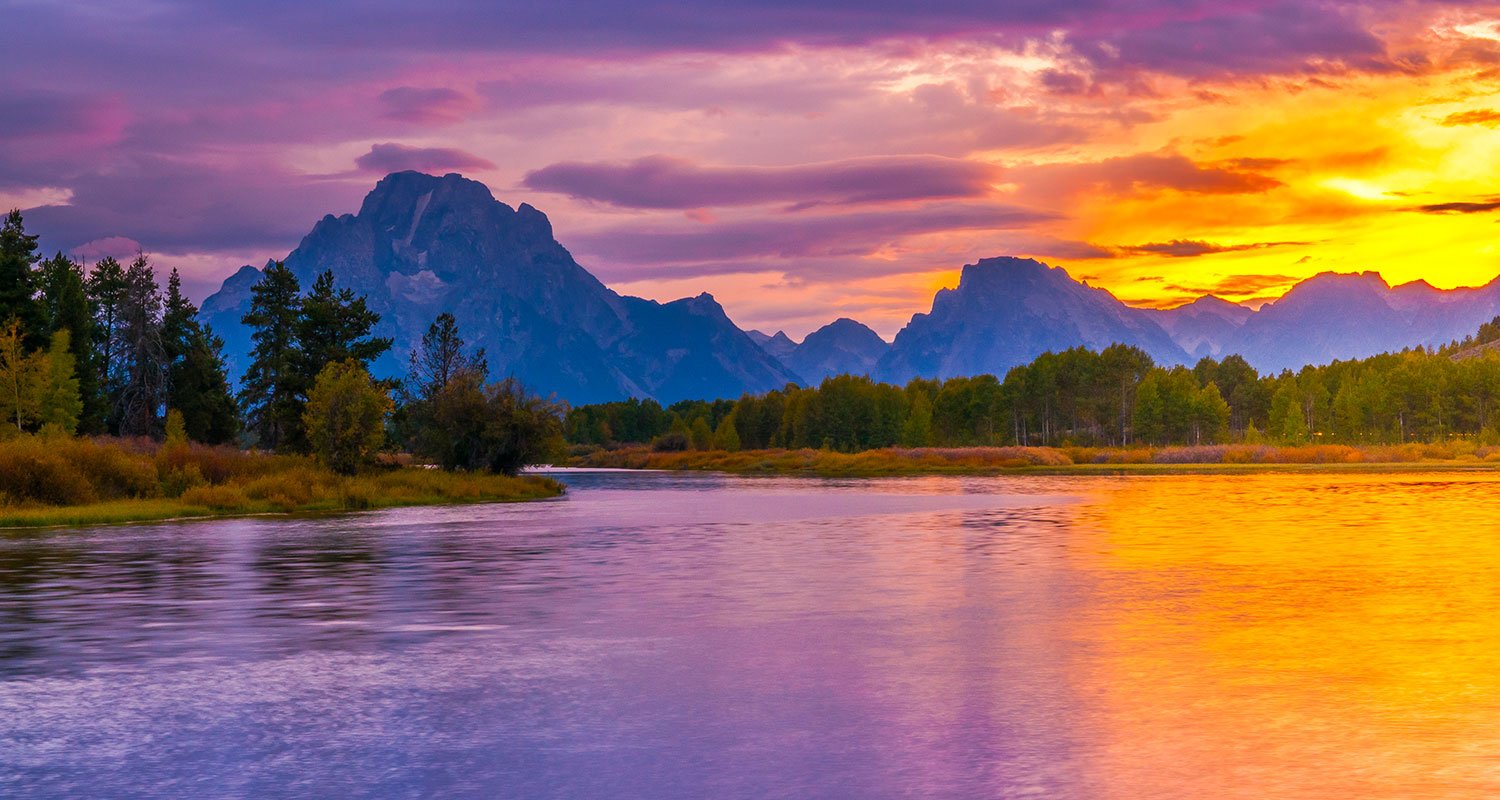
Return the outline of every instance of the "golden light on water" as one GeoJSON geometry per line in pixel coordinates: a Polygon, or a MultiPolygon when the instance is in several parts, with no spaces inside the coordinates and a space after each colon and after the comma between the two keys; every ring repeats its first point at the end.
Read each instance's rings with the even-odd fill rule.
{"type": "Polygon", "coordinates": [[[1097,689],[1098,778],[1110,797],[1472,798],[1500,794],[1500,541],[1500,478],[1489,475],[1450,480],[1440,476],[1263,475],[1124,480],[1103,492],[1084,512],[1094,540],[1071,550],[1103,588],[1073,632],[1096,652],[1078,683],[1097,689]]]}

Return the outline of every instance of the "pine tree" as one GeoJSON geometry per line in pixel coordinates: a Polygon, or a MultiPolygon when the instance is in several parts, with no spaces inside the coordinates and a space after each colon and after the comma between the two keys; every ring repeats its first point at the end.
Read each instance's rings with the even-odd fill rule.
{"type": "Polygon", "coordinates": [[[32,267],[40,260],[37,251],[37,236],[25,233],[22,215],[19,210],[12,210],[0,225],[0,322],[14,318],[19,322],[26,346],[33,348],[43,346],[46,341],[46,330],[40,305],[35,298],[35,275],[32,267]]]}
{"type": "Polygon", "coordinates": [[[479,373],[482,382],[488,371],[484,349],[480,348],[472,353],[465,354],[465,343],[458,330],[455,318],[451,313],[444,312],[436,318],[422,338],[420,346],[411,352],[408,388],[418,399],[429,399],[448,385],[459,374],[469,372],[479,373]]]}
{"type": "Polygon", "coordinates": [[[301,303],[301,318],[296,330],[303,375],[318,376],[327,365],[353,359],[368,369],[371,362],[391,348],[392,339],[370,336],[371,331],[380,319],[380,315],[368,309],[365,297],[354,295],[351,289],[336,290],[332,271],[325,271],[317,277],[313,286],[301,303]]]}
{"type": "Polygon", "coordinates": [[[121,310],[120,329],[121,383],[116,408],[119,434],[127,436],[155,436],[159,431],[160,417],[166,397],[167,362],[162,340],[162,297],[152,268],[144,255],[138,255],[126,271],[124,303],[121,310]]]}
{"type": "Polygon", "coordinates": [[[86,290],[95,322],[93,333],[95,360],[95,381],[107,431],[118,434],[118,415],[112,412],[118,404],[123,383],[121,329],[128,286],[124,268],[111,256],[97,262],[86,283],[86,290]]]}
{"type": "Polygon", "coordinates": [[[310,383],[300,370],[304,361],[298,342],[301,314],[300,286],[295,275],[279,261],[267,266],[261,281],[253,287],[250,311],[242,319],[242,323],[252,328],[252,360],[243,377],[239,400],[246,416],[249,429],[261,446],[275,450],[303,450],[306,445],[302,422],[303,395],[310,383]]]}
{"type": "Polygon", "coordinates": [[[197,319],[198,309],[182,294],[180,275],[174,268],[170,273],[162,323],[162,341],[168,364],[166,405],[180,416],[186,436],[192,440],[212,444],[231,442],[239,433],[239,422],[237,408],[229,386],[222,355],[222,341],[197,319]]]}
{"type": "Polygon", "coordinates": [[[109,405],[100,388],[96,350],[95,321],[88,297],[82,265],[59,253],[42,263],[38,276],[41,302],[49,336],[54,336],[61,331],[69,331],[69,349],[72,356],[82,405],[78,422],[79,431],[86,434],[104,433],[109,405]]]}

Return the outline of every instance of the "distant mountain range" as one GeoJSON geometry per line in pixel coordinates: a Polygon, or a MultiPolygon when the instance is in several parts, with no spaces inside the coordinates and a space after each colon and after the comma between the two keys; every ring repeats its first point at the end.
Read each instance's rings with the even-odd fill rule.
{"type": "MultiPolygon", "coordinates": [[[[366,295],[382,319],[377,333],[393,338],[396,348],[374,366],[384,378],[404,375],[407,354],[440,311],[452,311],[469,343],[486,348],[493,375],[514,375],[531,387],[578,404],[642,396],[662,401],[735,397],[841,374],[866,374],[887,382],[1004,372],[1049,350],[1120,343],[1138,346],[1162,364],[1189,364],[1202,357],[1240,353],[1262,373],[1460,339],[1500,313],[1500,279],[1482,287],[1443,291],[1421,281],[1391,287],[1376,273],[1317,275],[1294,286],[1285,296],[1255,311],[1209,295],[1171,310],[1138,309],[1037,260],[1003,257],[964,266],[957,288],[939,290],[929,312],[916,314],[889,344],[860,322],[842,317],[796,343],[782,332],[741,331],[710,294],[663,303],[616,294],[585,270],[554,237],[547,217],[526,203],[514,209],[496,200],[484,185],[455,174],[440,177],[401,171],[379,181],[356,214],[321,219],[284,262],[306,286],[323,270],[333,270],[338,285],[366,295]]],[[[231,373],[238,377],[249,362],[250,334],[240,322],[262,271],[246,265],[202,304],[205,318],[224,339],[231,373]]]]}
{"type": "Polygon", "coordinates": [[[751,338],[807,382],[817,383],[828,377],[845,374],[869,375],[891,346],[869,327],[849,318],[841,318],[809,334],[800,344],[794,342],[781,331],[769,336],[759,331],[749,331],[751,338]]]}

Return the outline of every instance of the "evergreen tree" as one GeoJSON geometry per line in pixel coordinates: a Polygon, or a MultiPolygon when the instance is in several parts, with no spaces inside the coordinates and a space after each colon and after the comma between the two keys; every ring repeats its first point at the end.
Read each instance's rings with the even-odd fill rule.
{"type": "Polygon", "coordinates": [[[167,407],[179,414],[186,436],[192,440],[212,444],[228,443],[239,434],[239,422],[237,408],[230,389],[222,356],[222,341],[198,320],[198,309],[182,293],[179,273],[174,268],[169,275],[162,325],[162,340],[168,363],[167,407]]]}
{"type": "Polygon", "coordinates": [[[297,333],[301,325],[301,306],[300,287],[294,274],[281,263],[268,265],[262,278],[252,289],[251,309],[242,319],[242,323],[252,328],[252,360],[244,375],[239,399],[250,430],[260,445],[269,449],[297,451],[305,449],[302,421],[303,395],[308,383],[301,370],[305,361],[299,348],[297,333]]]}
{"type": "Polygon", "coordinates": [[[46,329],[41,308],[35,297],[36,292],[34,266],[39,261],[36,236],[25,233],[22,215],[19,210],[11,210],[0,225],[0,322],[11,319],[18,320],[27,347],[36,348],[46,343],[46,329]]]}
{"type": "Polygon", "coordinates": [[[420,346],[411,352],[408,385],[408,390],[421,399],[429,399],[448,385],[460,373],[473,372],[479,374],[482,379],[487,376],[488,368],[483,347],[472,353],[465,353],[465,343],[458,330],[455,318],[451,313],[443,312],[436,318],[422,338],[420,346]]]}
{"type": "Polygon", "coordinates": [[[381,316],[368,309],[365,297],[355,295],[351,289],[336,289],[332,272],[327,270],[317,277],[313,286],[301,303],[301,316],[296,331],[303,375],[316,376],[328,365],[351,359],[358,361],[367,369],[372,361],[390,349],[393,340],[369,335],[381,316]]]}
{"type": "Polygon", "coordinates": [[[100,387],[96,350],[95,321],[89,299],[82,265],[59,253],[42,263],[38,275],[41,301],[49,337],[61,331],[69,331],[68,339],[81,401],[78,428],[82,434],[104,433],[109,404],[100,387]]]}
{"type": "Polygon", "coordinates": [[[167,360],[162,338],[162,297],[152,268],[145,255],[139,255],[126,270],[124,303],[121,310],[120,329],[121,384],[116,409],[119,434],[127,436],[155,436],[159,431],[160,418],[166,398],[167,360]]]}
{"type": "Polygon", "coordinates": [[[125,269],[111,256],[97,262],[85,285],[95,322],[93,330],[95,382],[106,429],[112,433],[118,433],[118,415],[112,412],[118,406],[123,380],[121,333],[128,288],[125,269]]]}

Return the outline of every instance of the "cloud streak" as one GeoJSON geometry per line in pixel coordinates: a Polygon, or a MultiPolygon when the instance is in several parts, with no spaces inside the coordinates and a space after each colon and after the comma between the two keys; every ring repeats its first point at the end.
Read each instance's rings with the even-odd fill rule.
{"type": "Polygon", "coordinates": [[[1222,253],[1247,251],[1290,246],[1308,246],[1310,242],[1298,241],[1260,242],[1236,244],[1222,244],[1199,240],[1172,240],[1165,242],[1149,243],[1115,248],[1115,252],[1127,255],[1155,255],[1173,258],[1189,258],[1222,253]]]}
{"type": "Polygon", "coordinates": [[[685,159],[657,155],[622,163],[569,162],[551,165],[527,174],[522,182],[529,188],[622,207],[652,209],[688,209],[790,201],[800,207],[826,203],[847,205],[892,201],[973,198],[988,194],[1001,171],[995,166],[979,162],[931,156],[892,156],[777,167],[740,167],[704,166],[685,159]]]}

